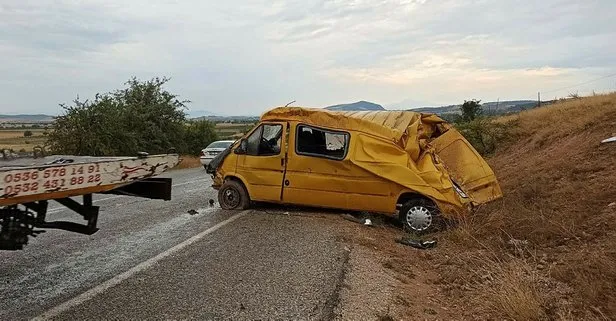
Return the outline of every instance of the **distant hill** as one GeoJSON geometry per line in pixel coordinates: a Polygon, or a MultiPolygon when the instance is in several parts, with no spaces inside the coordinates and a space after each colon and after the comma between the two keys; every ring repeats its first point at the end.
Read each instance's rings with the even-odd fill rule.
{"type": "Polygon", "coordinates": [[[194,118],[192,119],[197,120],[206,120],[217,123],[219,122],[236,123],[252,123],[256,122],[261,118],[258,116],[216,116],[210,115],[212,116],[205,116],[194,118]]]}
{"type": "MultiPolygon", "coordinates": [[[[518,100],[514,101],[487,102],[481,104],[484,112],[488,114],[504,114],[522,111],[522,110],[531,109],[537,106],[537,101],[529,100],[518,100]]],[[[433,113],[438,115],[455,114],[461,114],[460,108],[461,104],[459,105],[453,105],[438,107],[424,107],[409,109],[416,112],[429,113],[433,113]]]]}
{"type": "Polygon", "coordinates": [[[186,113],[188,118],[195,118],[213,116],[218,116],[217,114],[206,110],[188,110],[186,113]]]}
{"type": "Polygon", "coordinates": [[[359,101],[359,102],[347,104],[342,104],[325,107],[325,109],[333,111],[381,111],[386,109],[380,105],[373,103],[365,101],[359,101]]]}
{"type": "Polygon", "coordinates": [[[0,114],[0,122],[11,123],[48,123],[54,121],[54,116],[47,115],[43,114],[26,114],[8,115],[4,115],[0,114]]]}

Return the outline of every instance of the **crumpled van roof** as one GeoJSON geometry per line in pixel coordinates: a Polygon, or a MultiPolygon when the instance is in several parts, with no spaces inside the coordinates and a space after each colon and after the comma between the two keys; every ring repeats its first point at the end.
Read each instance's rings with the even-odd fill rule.
{"type": "Polygon", "coordinates": [[[435,115],[419,113],[410,111],[330,111],[325,109],[315,108],[289,107],[279,107],[262,114],[261,121],[291,120],[303,122],[309,124],[318,125],[330,128],[353,130],[371,134],[399,142],[405,133],[414,134],[408,130],[414,131],[411,127],[415,127],[415,133],[418,128],[419,123],[429,124],[433,125],[438,124],[446,124],[446,122],[435,115]]]}

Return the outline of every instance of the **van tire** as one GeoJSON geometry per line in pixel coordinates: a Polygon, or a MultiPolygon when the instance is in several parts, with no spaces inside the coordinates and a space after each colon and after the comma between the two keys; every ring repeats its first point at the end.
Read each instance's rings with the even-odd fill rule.
{"type": "Polygon", "coordinates": [[[222,209],[229,210],[243,210],[248,208],[250,204],[250,200],[249,195],[245,188],[243,184],[234,180],[226,180],[220,188],[218,193],[218,197],[219,203],[222,209]]]}
{"type": "Polygon", "coordinates": [[[444,222],[439,209],[431,200],[424,198],[415,198],[405,202],[400,209],[399,214],[399,219],[403,225],[406,231],[419,235],[429,234],[437,231],[443,228],[444,222]]]}

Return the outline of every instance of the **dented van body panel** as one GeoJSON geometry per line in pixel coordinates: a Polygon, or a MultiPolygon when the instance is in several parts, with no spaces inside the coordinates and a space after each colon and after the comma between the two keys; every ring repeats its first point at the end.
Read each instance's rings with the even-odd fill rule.
{"type": "Polygon", "coordinates": [[[210,169],[214,177],[214,187],[220,187],[226,179],[238,180],[244,185],[252,201],[260,201],[395,214],[401,199],[408,195],[420,195],[433,201],[445,217],[463,215],[472,207],[499,198],[502,194],[494,173],[483,159],[454,127],[434,115],[403,111],[356,112],[333,112],[321,109],[282,107],[269,111],[262,115],[260,123],[240,141],[216,168],[210,169]]]}

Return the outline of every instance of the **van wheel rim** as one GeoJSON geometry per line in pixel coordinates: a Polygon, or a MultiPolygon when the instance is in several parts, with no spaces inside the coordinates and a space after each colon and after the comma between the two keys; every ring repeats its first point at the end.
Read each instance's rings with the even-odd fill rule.
{"type": "Polygon", "coordinates": [[[406,215],[406,220],[407,224],[412,230],[417,231],[424,231],[428,229],[432,224],[433,216],[429,209],[423,206],[417,206],[410,208],[406,215]]]}
{"type": "Polygon", "coordinates": [[[233,188],[227,188],[227,189],[223,191],[223,201],[228,208],[236,208],[239,206],[240,202],[240,196],[239,191],[233,188]]]}

